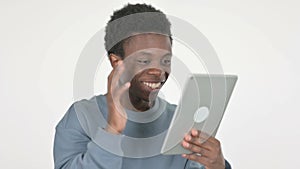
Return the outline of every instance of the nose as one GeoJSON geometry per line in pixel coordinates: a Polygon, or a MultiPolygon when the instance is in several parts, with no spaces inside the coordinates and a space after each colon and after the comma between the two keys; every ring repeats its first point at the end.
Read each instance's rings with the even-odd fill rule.
{"type": "Polygon", "coordinates": [[[154,75],[160,77],[164,76],[165,74],[165,72],[159,69],[153,68],[150,69],[146,72],[150,75],[154,75]]]}

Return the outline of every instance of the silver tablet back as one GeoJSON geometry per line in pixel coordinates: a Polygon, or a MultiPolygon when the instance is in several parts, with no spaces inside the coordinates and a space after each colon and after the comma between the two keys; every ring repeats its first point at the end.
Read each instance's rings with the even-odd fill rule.
{"type": "Polygon", "coordinates": [[[190,129],[195,128],[207,134],[202,137],[215,136],[221,121],[235,85],[237,80],[237,76],[233,75],[205,74],[191,74],[186,80],[183,91],[182,92],[180,101],[178,105],[171,123],[163,145],[161,151],[162,154],[175,154],[190,153],[188,150],[184,149],[181,145],[184,135],[190,131],[190,129]]]}

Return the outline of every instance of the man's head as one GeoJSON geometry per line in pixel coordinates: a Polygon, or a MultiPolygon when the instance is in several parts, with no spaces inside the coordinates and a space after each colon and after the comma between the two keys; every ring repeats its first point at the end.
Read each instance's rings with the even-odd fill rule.
{"type": "Polygon", "coordinates": [[[165,35],[169,37],[172,44],[172,38],[171,31],[170,27],[171,25],[165,14],[160,11],[161,10],[156,9],[150,5],[142,4],[128,4],[120,9],[114,12],[107,24],[105,29],[106,33],[104,38],[105,40],[105,47],[109,55],[112,53],[117,55],[122,58],[124,58],[124,52],[123,45],[132,35],[141,33],[152,32],[165,35]]]}
{"type": "Polygon", "coordinates": [[[111,64],[115,69],[119,61],[125,62],[126,72],[124,75],[125,81],[130,81],[131,85],[129,89],[129,97],[132,104],[137,110],[144,111],[150,108],[153,104],[159,90],[167,79],[171,69],[171,58],[172,52],[171,48],[172,42],[170,27],[170,23],[164,14],[151,6],[143,4],[128,5],[114,13],[106,28],[105,44],[111,64]]]}

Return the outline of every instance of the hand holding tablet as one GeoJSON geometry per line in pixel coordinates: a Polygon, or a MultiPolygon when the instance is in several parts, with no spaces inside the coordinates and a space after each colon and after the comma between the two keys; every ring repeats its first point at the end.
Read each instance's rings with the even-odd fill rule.
{"type": "Polygon", "coordinates": [[[186,133],[187,133],[193,128],[207,134],[199,134],[203,137],[215,136],[219,126],[229,100],[237,80],[237,76],[233,75],[227,75],[215,74],[211,75],[207,74],[191,74],[186,80],[184,87],[182,91],[180,102],[177,107],[166,136],[161,150],[161,154],[178,154],[191,153],[182,147],[181,143],[186,133]]]}

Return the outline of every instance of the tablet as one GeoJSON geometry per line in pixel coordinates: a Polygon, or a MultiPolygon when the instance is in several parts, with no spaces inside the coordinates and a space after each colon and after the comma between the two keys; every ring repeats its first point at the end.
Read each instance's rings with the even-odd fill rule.
{"type": "Polygon", "coordinates": [[[190,74],[186,79],[184,85],[181,95],[179,103],[175,111],[164,141],[163,145],[161,149],[161,153],[167,155],[176,154],[191,153],[182,147],[181,143],[183,139],[185,134],[189,132],[193,128],[195,128],[206,134],[204,137],[215,136],[218,129],[226,108],[237,80],[237,75],[209,74],[190,74]]]}

